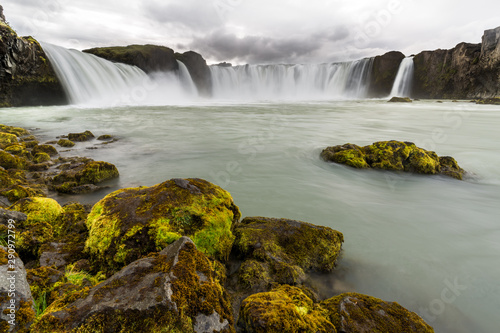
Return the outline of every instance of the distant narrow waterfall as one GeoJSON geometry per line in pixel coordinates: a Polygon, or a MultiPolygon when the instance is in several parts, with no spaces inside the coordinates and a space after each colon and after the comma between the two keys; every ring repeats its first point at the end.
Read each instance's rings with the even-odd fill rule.
{"type": "Polygon", "coordinates": [[[210,67],[212,73],[214,98],[245,99],[274,99],[278,98],[289,99],[329,99],[362,98],[366,97],[370,73],[372,68],[373,58],[344,63],[338,63],[314,65],[249,65],[229,67],[215,66],[210,67]]]}
{"type": "Polygon", "coordinates": [[[181,103],[185,101],[191,101],[197,97],[197,90],[185,65],[179,61],[179,71],[166,73],[161,72],[148,75],[140,69],[134,66],[111,62],[93,55],[74,50],[70,50],[54,45],[43,43],[42,46],[66,92],[72,104],[101,105],[150,105],[181,103]]]}
{"type": "Polygon", "coordinates": [[[410,97],[411,90],[414,71],[414,64],[413,57],[405,57],[402,61],[399,67],[397,75],[394,82],[393,87],[391,91],[390,97],[398,96],[396,97],[410,97]]]}

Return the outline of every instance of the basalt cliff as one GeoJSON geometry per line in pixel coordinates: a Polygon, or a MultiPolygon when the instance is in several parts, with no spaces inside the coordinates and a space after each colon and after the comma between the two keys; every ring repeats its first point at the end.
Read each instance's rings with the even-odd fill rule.
{"type": "Polygon", "coordinates": [[[0,107],[66,104],[67,100],[64,91],[42,49],[39,43],[31,37],[19,37],[15,31],[8,25],[3,14],[3,9],[0,5],[0,107]]]}

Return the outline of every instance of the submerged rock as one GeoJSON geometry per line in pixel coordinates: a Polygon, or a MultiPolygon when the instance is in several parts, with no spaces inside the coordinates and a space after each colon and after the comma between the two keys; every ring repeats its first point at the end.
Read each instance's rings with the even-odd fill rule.
{"type": "Polygon", "coordinates": [[[251,295],[242,302],[238,324],[242,332],[334,332],[356,333],[361,332],[400,332],[431,333],[435,331],[425,321],[416,314],[411,312],[394,302],[387,302],[370,296],[354,293],[346,293],[315,304],[312,299],[302,290],[296,287],[282,285],[270,291],[251,295]]]}
{"type": "Polygon", "coordinates": [[[328,317],[335,326],[338,332],[343,332],[348,333],[353,332],[407,332],[430,333],[435,331],[420,317],[416,313],[408,311],[396,302],[386,302],[377,298],[365,295],[354,293],[346,293],[331,298],[320,303],[321,307],[328,311],[328,317]]]}
{"type": "Polygon", "coordinates": [[[92,331],[109,332],[234,332],[234,324],[229,301],[221,286],[215,277],[214,270],[210,262],[195,246],[189,238],[182,237],[159,253],[133,262],[107,280],[99,284],[87,292],[87,296],[62,306],[54,302],[32,328],[32,332],[44,333],[67,332],[75,331],[82,332],[92,331]]]}
{"type": "Polygon", "coordinates": [[[439,174],[449,176],[461,180],[465,172],[452,157],[438,157],[435,152],[425,150],[414,145],[414,143],[397,141],[380,141],[367,146],[361,147],[354,144],[347,144],[329,147],[322,151],[321,156],[324,160],[347,165],[356,168],[370,168],[386,170],[411,172],[421,174],[439,174]]]}
{"type": "Polygon", "coordinates": [[[413,101],[410,98],[406,97],[393,97],[387,102],[393,102],[391,103],[397,102],[402,103],[400,102],[405,103],[410,103],[413,101]]]}
{"type": "Polygon", "coordinates": [[[493,97],[495,98],[490,98],[478,99],[474,100],[476,104],[485,104],[496,105],[500,105],[500,97],[493,97]]]}
{"type": "Polygon", "coordinates": [[[340,252],[343,239],[343,234],[328,227],[318,226],[304,222],[285,219],[258,217],[247,217],[234,227],[234,233],[236,237],[233,252],[237,256],[244,259],[237,274],[239,286],[248,289],[266,290],[271,283],[290,284],[300,284],[306,280],[306,272],[312,271],[319,272],[329,272],[334,269],[336,260],[340,252]]]}
{"type": "Polygon", "coordinates": [[[94,134],[91,132],[87,130],[87,131],[80,133],[69,133],[68,136],[68,140],[71,141],[81,142],[88,141],[94,138],[95,138],[94,134]]]}
{"type": "Polygon", "coordinates": [[[90,234],[86,244],[87,249],[99,266],[104,269],[113,271],[151,252],[157,251],[185,235],[191,237],[200,251],[222,260],[226,260],[232,247],[234,237],[231,231],[233,224],[239,221],[240,213],[230,194],[217,186],[201,179],[173,179],[154,186],[123,189],[109,194],[95,205],[88,217],[87,224],[90,234]]]}

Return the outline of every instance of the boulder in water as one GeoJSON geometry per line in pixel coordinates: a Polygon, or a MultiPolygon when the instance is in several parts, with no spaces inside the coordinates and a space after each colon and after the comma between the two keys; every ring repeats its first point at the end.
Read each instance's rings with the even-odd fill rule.
{"type": "Polygon", "coordinates": [[[393,97],[387,102],[396,103],[394,102],[405,103],[410,103],[413,101],[408,97],[393,97]]]}
{"type": "Polygon", "coordinates": [[[434,152],[425,150],[414,145],[414,143],[397,141],[381,141],[362,147],[352,144],[347,144],[329,147],[322,151],[321,156],[324,160],[341,164],[345,164],[355,168],[370,168],[386,170],[411,172],[421,174],[439,174],[449,176],[461,180],[465,172],[452,157],[440,157],[434,152]]]}

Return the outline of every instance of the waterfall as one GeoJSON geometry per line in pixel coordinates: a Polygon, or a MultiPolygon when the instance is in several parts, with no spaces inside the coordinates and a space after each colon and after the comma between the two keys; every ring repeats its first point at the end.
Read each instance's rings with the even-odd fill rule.
{"type": "Polygon", "coordinates": [[[134,105],[156,105],[182,103],[188,101],[192,101],[197,95],[197,90],[185,65],[179,61],[179,71],[173,72],[159,72],[148,75],[137,67],[105,60],[94,55],[49,44],[43,42],[42,46],[66,92],[72,104],[80,104],[101,106],[134,105]]]}
{"type": "Polygon", "coordinates": [[[414,70],[414,64],[413,57],[405,57],[402,61],[399,67],[398,72],[393,85],[390,95],[391,98],[395,96],[400,97],[409,97],[411,92],[412,83],[414,70]]]}
{"type": "Polygon", "coordinates": [[[344,63],[337,63],[313,65],[286,65],[282,64],[272,65],[249,65],[229,67],[215,66],[210,67],[212,75],[214,97],[228,99],[331,99],[362,98],[366,97],[370,73],[372,68],[373,58],[344,63]]]}

